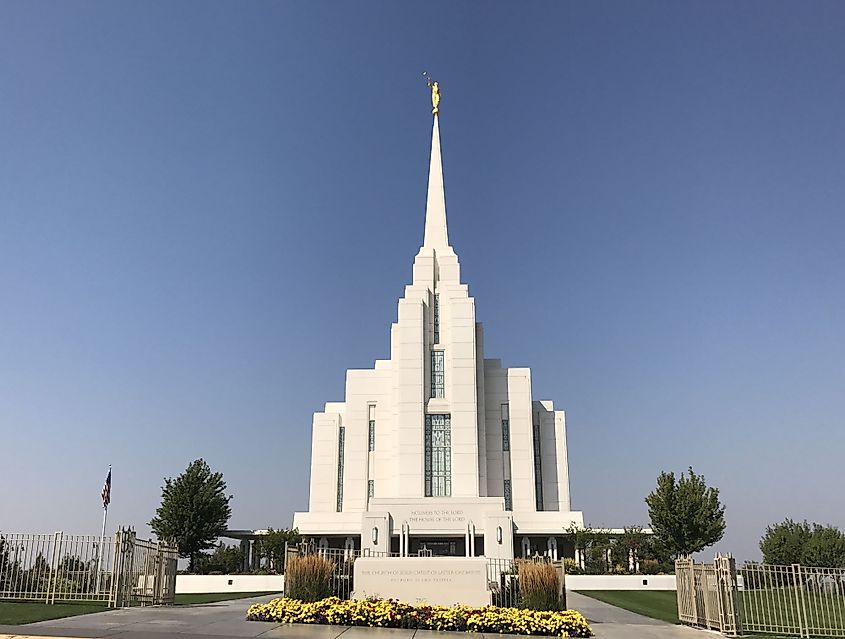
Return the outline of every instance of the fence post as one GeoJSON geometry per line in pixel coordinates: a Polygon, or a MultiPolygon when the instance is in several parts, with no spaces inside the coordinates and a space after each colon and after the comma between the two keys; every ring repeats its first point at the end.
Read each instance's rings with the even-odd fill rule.
{"type": "Polygon", "coordinates": [[[565,577],[566,577],[564,561],[563,560],[560,560],[552,562],[558,570],[559,576],[558,599],[562,610],[567,610],[566,598],[565,577]]]}
{"type": "Polygon", "coordinates": [[[801,637],[810,637],[809,626],[807,615],[803,574],[800,564],[791,564],[793,581],[798,591],[797,605],[798,609],[799,631],[801,637]]]}
{"type": "Polygon", "coordinates": [[[124,582],[125,578],[126,563],[127,532],[125,528],[120,528],[116,534],[116,548],[115,555],[117,559],[114,569],[114,575],[113,579],[115,586],[114,603],[115,607],[121,607],[125,605],[125,586],[124,582]]]}
{"type": "Polygon", "coordinates": [[[676,603],[679,620],[683,623],[687,621],[684,617],[686,609],[683,601],[685,589],[685,585],[684,581],[686,577],[686,569],[678,558],[675,562],[676,586],[676,603]]]}
{"type": "Polygon", "coordinates": [[[109,590],[108,608],[117,607],[118,592],[118,588],[117,584],[119,576],[121,537],[120,529],[118,529],[115,534],[114,538],[113,555],[111,580],[109,590]]]}
{"type": "Polygon", "coordinates": [[[739,636],[741,632],[741,625],[738,607],[738,589],[736,577],[736,567],[734,558],[730,556],[725,557],[717,556],[715,561],[716,569],[716,581],[721,632],[729,636],[739,636]]]}
{"type": "Polygon", "coordinates": [[[55,598],[56,574],[58,570],[58,564],[60,560],[59,555],[59,548],[62,538],[62,531],[57,531],[54,535],[50,564],[49,565],[48,580],[45,598],[45,603],[50,604],[55,604],[55,598]]]}

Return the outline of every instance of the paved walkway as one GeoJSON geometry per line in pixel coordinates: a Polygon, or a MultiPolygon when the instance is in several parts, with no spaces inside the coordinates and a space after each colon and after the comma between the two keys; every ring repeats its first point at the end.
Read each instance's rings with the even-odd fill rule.
{"type": "MultiPolygon", "coordinates": [[[[252,603],[269,601],[273,596],[259,597],[206,604],[153,608],[129,608],[17,626],[0,626],[0,639],[35,637],[57,637],[135,639],[189,639],[194,636],[238,639],[252,637],[287,639],[339,639],[389,639],[518,639],[515,635],[463,633],[318,625],[286,625],[245,621],[245,611],[252,603]]],[[[590,622],[597,639],[708,639],[701,631],[673,625],[638,615],[574,592],[568,592],[568,607],[581,611],[590,622]]]]}
{"type": "Polygon", "coordinates": [[[717,633],[713,633],[665,622],[640,615],[575,592],[567,591],[567,607],[577,610],[587,618],[597,639],[625,639],[629,638],[658,639],[707,639],[711,637],[722,637],[717,633]]]}

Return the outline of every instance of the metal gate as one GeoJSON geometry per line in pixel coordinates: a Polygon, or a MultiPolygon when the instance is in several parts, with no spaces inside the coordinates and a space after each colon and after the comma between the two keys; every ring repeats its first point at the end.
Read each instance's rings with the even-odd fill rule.
{"type": "Polygon", "coordinates": [[[139,540],[132,529],[119,529],[113,537],[66,535],[62,532],[50,534],[14,534],[0,533],[0,600],[42,601],[48,603],[71,601],[100,602],[112,607],[118,606],[172,604],[174,600],[177,556],[176,548],[170,544],[139,540]]]}
{"type": "Polygon", "coordinates": [[[713,564],[697,564],[688,558],[676,561],[678,616],[683,623],[710,628],[729,636],[737,636],[745,633],[777,635],[783,637],[845,637],[845,569],[755,563],[749,562],[737,571],[733,559],[717,557],[713,564]]]}
{"type": "Polygon", "coordinates": [[[114,606],[124,606],[168,605],[174,603],[178,554],[175,545],[138,539],[133,530],[120,530],[116,535],[117,541],[116,572],[118,576],[115,591],[114,606]]]}
{"type": "Polygon", "coordinates": [[[719,631],[729,636],[738,636],[742,631],[738,612],[737,583],[735,564],[733,557],[717,557],[713,564],[697,564],[688,558],[676,560],[675,564],[678,616],[681,622],[719,631]]]}

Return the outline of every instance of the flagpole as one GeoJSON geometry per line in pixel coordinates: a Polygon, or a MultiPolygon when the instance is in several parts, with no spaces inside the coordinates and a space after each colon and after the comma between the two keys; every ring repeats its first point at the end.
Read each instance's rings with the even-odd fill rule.
{"type": "MultiPolygon", "coordinates": [[[[107,520],[108,504],[104,498],[103,509],[103,517],[97,564],[96,594],[100,594],[101,576],[101,567],[103,556],[103,546],[107,520]]],[[[107,482],[108,480],[110,484],[111,472],[111,466],[110,464],[107,482]]]]}

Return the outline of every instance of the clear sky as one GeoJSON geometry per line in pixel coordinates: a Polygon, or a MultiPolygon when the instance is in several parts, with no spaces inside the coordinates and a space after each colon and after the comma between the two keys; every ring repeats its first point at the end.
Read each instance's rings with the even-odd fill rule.
{"type": "Polygon", "coordinates": [[[442,140],[450,236],[485,329],[486,356],[533,368],[534,394],[567,410],[573,506],[593,525],[618,526],[648,522],[644,500],[659,471],[693,467],[721,490],[729,529],[719,549],[754,559],[763,527],[786,516],[844,525],[845,363],[845,4],[838,2],[380,2],[4,2],[0,9],[0,530],[99,532],[100,490],[108,464],[115,465],[111,524],[131,524],[146,533],[163,482],[200,455],[223,473],[234,496],[232,527],[286,526],[307,501],[311,413],[343,395],[345,371],[389,356],[389,327],[422,239],[431,120],[423,69],[442,83],[442,140]]]}

